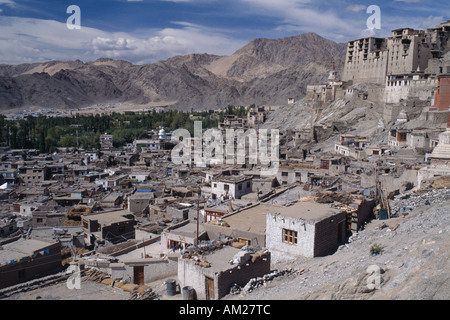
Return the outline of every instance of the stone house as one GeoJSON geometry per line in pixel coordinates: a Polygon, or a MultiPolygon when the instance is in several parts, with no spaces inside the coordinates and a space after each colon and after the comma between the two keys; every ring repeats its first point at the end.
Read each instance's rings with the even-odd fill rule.
{"type": "Polygon", "coordinates": [[[274,207],[266,214],[266,247],[271,251],[274,261],[288,257],[293,258],[300,256],[310,258],[326,255],[332,253],[341,244],[346,240],[346,212],[342,210],[333,208],[329,205],[310,202],[302,202],[288,207],[274,207]]]}
{"type": "Polygon", "coordinates": [[[240,199],[242,196],[252,192],[252,177],[241,175],[235,176],[221,176],[213,179],[211,183],[211,195],[212,199],[219,199],[223,198],[224,200],[229,199],[240,199]]]}
{"type": "Polygon", "coordinates": [[[49,242],[33,239],[23,239],[2,245],[2,250],[0,250],[0,289],[15,285],[24,282],[59,271],[62,267],[61,262],[61,242],[49,242]]]}
{"type": "Polygon", "coordinates": [[[112,243],[116,243],[135,238],[135,231],[134,227],[135,223],[135,218],[129,211],[124,210],[114,211],[104,213],[81,216],[86,246],[94,245],[96,241],[102,242],[104,241],[108,241],[112,243]]]}
{"type": "Polygon", "coordinates": [[[161,237],[161,245],[167,249],[170,250],[184,249],[197,243],[197,238],[199,242],[207,239],[207,235],[203,228],[203,224],[198,224],[198,234],[197,231],[197,223],[187,220],[169,227],[162,232],[161,237]]]}
{"type": "Polygon", "coordinates": [[[205,256],[203,261],[194,255],[186,254],[179,258],[178,263],[178,280],[182,288],[189,286],[193,288],[199,300],[218,300],[230,293],[230,288],[235,284],[243,287],[249,282],[251,278],[260,277],[270,273],[271,255],[267,250],[263,250],[247,252],[231,246],[226,246],[205,256]]]}

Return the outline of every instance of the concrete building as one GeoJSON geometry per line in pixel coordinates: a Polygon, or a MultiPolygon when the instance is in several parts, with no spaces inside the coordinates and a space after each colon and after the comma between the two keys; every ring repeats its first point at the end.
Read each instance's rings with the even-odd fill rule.
{"type": "Polygon", "coordinates": [[[345,88],[346,82],[339,80],[337,70],[336,72],[334,64],[327,80],[327,83],[316,85],[307,85],[307,91],[306,96],[308,100],[316,101],[322,104],[326,104],[334,101],[339,98],[343,98],[345,93],[345,88]]]}
{"type": "Polygon", "coordinates": [[[113,147],[113,136],[105,133],[106,134],[100,135],[100,150],[103,151],[111,151],[113,147]]]}
{"type": "Polygon", "coordinates": [[[170,227],[164,230],[161,235],[161,243],[166,249],[171,250],[185,249],[197,243],[197,241],[207,240],[207,235],[203,228],[203,224],[198,223],[198,233],[197,230],[197,223],[189,220],[187,220],[180,223],[170,227]]]}
{"type": "Polygon", "coordinates": [[[40,184],[46,180],[49,180],[50,177],[49,172],[47,166],[24,166],[20,168],[19,169],[19,176],[25,185],[36,185],[40,184]]]}
{"type": "Polygon", "coordinates": [[[280,167],[277,173],[277,180],[280,185],[290,185],[295,183],[299,183],[304,184],[309,182],[309,178],[316,175],[320,175],[320,167],[311,165],[299,164],[291,164],[289,165],[284,165],[280,167]]]}
{"type": "Polygon", "coordinates": [[[358,159],[365,158],[366,154],[365,151],[366,147],[370,145],[370,141],[365,137],[361,137],[353,135],[341,135],[339,142],[335,144],[335,148],[334,152],[337,154],[358,159]]]}
{"type": "Polygon", "coordinates": [[[323,256],[332,253],[341,244],[346,240],[346,212],[342,210],[332,208],[327,204],[323,204],[308,202],[303,202],[287,207],[272,207],[266,216],[266,246],[271,252],[274,261],[285,259],[287,257],[294,258],[300,256],[311,258],[319,256],[323,256]]]}
{"type": "Polygon", "coordinates": [[[113,192],[111,193],[102,199],[100,203],[102,208],[120,208],[124,200],[123,198],[123,194],[119,192],[113,192]]]}
{"type": "Polygon", "coordinates": [[[251,278],[261,277],[270,273],[271,255],[267,250],[253,251],[247,252],[231,246],[224,247],[209,254],[202,259],[195,255],[190,254],[186,254],[179,258],[178,263],[178,280],[182,288],[189,286],[193,288],[199,300],[218,300],[230,293],[230,289],[234,283],[243,287],[248,283],[251,278]]]}
{"type": "Polygon", "coordinates": [[[61,246],[60,242],[51,243],[40,240],[32,239],[23,239],[2,245],[2,250],[0,250],[0,289],[11,286],[53,273],[61,270],[61,246]]]}
{"type": "Polygon", "coordinates": [[[171,205],[166,207],[166,216],[169,218],[176,219],[174,220],[181,221],[188,220],[190,217],[191,210],[194,211],[194,205],[193,205],[189,203],[179,203],[177,204],[171,205]]]}
{"type": "Polygon", "coordinates": [[[138,285],[143,285],[150,282],[158,280],[165,277],[176,275],[178,266],[177,259],[172,257],[156,258],[124,258],[120,257],[120,262],[108,264],[111,272],[111,277],[116,280],[128,281],[131,283],[138,285]]]}
{"type": "Polygon", "coordinates": [[[140,183],[146,182],[149,178],[150,174],[150,172],[144,172],[134,171],[136,172],[131,172],[129,175],[129,179],[135,180],[136,181],[140,183]]]}
{"type": "Polygon", "coordinates": [[[365,82],[366,83],[383,83],[386,76],[388,59],[389,53],[387,49],[387,43],[386,39],[380,38],[365,38],[348,42],[347,49],[344,71],[342,77],[343,81],[353,81],[353,84],[365,82]]]}
{"type": "Polygon", "coordinates": [[[0,170],[0,183],[2,184],[7,183],[11,185],[14,185],[18,183],[19,179],[19,174],[17,170],[15,169],[14,169],[5,168],[0,170]]]}
{"type": "Polygon", "coordinates": [[[219,218],[219,220],[212,220],[208,223],[204,223],[204,227],[210,239],[222,239],[231,238],[246,245],[266,247],[266,214],[273,206],[262,203],[242,210],[225,215],[219,218]]]}
{"type": "Polygon", "coordinates": [[[94,245],[96,241],[100,242],[107,241],[114,243],[120,242],[135,238],[135,231],[134,227],[135,223],[134,216],[128,211],[123,210],[119,211],[115,211],[104,213],[81,216],[86,246],[94,245]]]}
{"type": "Polygon", "coordinates": [[[391,129],[389,134],[388,141],[389,146],[397,148],[400,148],[408,146],[408,137],[412,130],[410,129],[396,128],[392,128],[394,129],[391,129]]]}
{"type": "Polygon", "coordinates": [[[225,199],[223,200],[232,199],[240,199],[242,196],[252,192],[252,177],[241,175],[232,175],[228,176],[224,176],[214,177],[211,182],[211,195],[212,199],[225,199]]]}
{"type": "Polygon", "coordinates": [[[413,99],[421,101],[430,101],[433,96],[437,84],[437,80],[429,74],[425,74],[422,72],[415,72],[415,73],[395,75],[388,75],[386,79],[385,96],[384,101],[387,103],[398,103],[413,99]]]}
{"type": "Polygon", "coordinates": [[[239,118],[235,115],[225,115],[224,118],[223,122],[218,125],[219,130],[234,129],[243,129],[247,128],[248,124],[248,120],[243,118],[239,118]]]}
{"type": "Polygon", "coordinates": [[[137,192],[127,198],[128,208],[128,210],[132,213],[136,214],[141,213],[145,210],[147,209],[150,204],[154,203],[155,199],[157,196],[155,192],[137,192]]]}
{"type": "Polygon", "coordinates": [[[435,93],[434,102],[434,106],[440,111],[449,111],[450,105],[450,74],[448,75],[440,75],[438,78],[438,88],[435,93]]]}
{"type": "Polygon", "coordinates": [[[257,107],[253,108],[250,108],[250,109],[247,115],[247,125],[251,128],[256,128],[261,124],[265,122],[266,118],[266,112],[264,108],[265,107],[261,107],[255,108],[257,107]]]}
{"type": "Polygon", "coordinates": [[[353,84],[364,83],[374,83],[383,84],[387,76],[391,76],[409,74],[418,70],[427,70],[430,59],[438,59],[443,57],[450,49],[449,43],[450,33],[450,20],[433,28],[422,30],[416,30],[409,28],[404,28],[393,30],[390,37],[386,39],[382,38],[364,38],[348,42],[344,71],[342,79],[345,81],[353,81],[353,84]]]}
{"type": "Polygon", "coordinates": [[[18,229],[17,221],[14,219],[10,220],[0,220],[0,238],[8,237],[11,234],[17,231],[18,229]]]}

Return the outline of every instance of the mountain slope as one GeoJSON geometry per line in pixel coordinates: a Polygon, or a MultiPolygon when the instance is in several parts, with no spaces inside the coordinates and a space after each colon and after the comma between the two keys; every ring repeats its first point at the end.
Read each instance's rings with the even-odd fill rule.
{"type": "Polygon", "coordinates": [[[346,49],[346,45],[340,45],[321,37],[314,33],[307,33],[302,35],[280,39],[256,39],[240,49],[230,57],[224,57],[214,62],[209,66],[210,70],[215,70],[219,75],[235,78],[243,81],[263,77],[293,67],[301,65],[306,65],[312,62],[321,63],[332,65],[333,63],[340,64],[346,49]],[[219,64],[222,64],[221,72],[217,71],[219,64]]]}
{"type": "Polygon", "coordinates": [[[308,33],[292,37],[281,39],[256,39],[230,56],[218,56],[206,54],[195,54],[174,57],[151,65],[134,65],[126,61],[107,59],[103,58],[93,62],[84,63],[78,60],[65,62],[55,61],[14,66],[0,65],[0,110],[5,111],[20,108],[64,108],[69,109],[83,107],[100,103],[114,103],[125,102],[137,105],[166,106],[187,110],[193,109],[198,110],[223,108],[229,104],[239,105],[262,104],[284,104],[288,97],[300,98],[304,96],[307,84],[325,81],[331,65],[335,64],[338,70],[342,68],[346,45],[336,43],[312,33],[308,33]]]}

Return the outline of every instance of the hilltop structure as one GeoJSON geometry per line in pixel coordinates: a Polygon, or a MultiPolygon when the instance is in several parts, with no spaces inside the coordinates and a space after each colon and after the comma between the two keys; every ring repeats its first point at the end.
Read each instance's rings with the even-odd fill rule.
{"type": "Polygon", "coordinates": [[[382,38],[364,38],[348,42],[346,58],[343,76],[343,81],[353,81],[353,84],[368,83],[384,84],[387,76],[393,76],[408,75],[416,71],[425,70],[430,66],[434,66],[438,68],[437,70],[428,70],[432,73],[445,73],[449,71],[448,65],[446,68],[439,66],[436,62],[441,59],[450,49],[450,20],[433,28],[422,30],[416,30],[409,28],[405,28],[393,30],[391,37],[386,39],[382,38]]]}
{"type": "Polygon", "coordinates": [[[388,123],[402,117],[406,119],[410,110],[419,107],[422,112],[421,119],[444,127],[447,120],[449,101],[447,89],[449,81],[450,65],[450,20],[433,28],[422,30],[416,30],[408,28],[393,30],[390,38],[364,38],[348,42],[345,63],[341,78],[333,66],[326,83],[307,86],[306,100],[313,103],[316,109],[320,109],[337,100],[342,99],[347,101],[356,99],[364,100],[383,105],[383,122],[388,123]]]}

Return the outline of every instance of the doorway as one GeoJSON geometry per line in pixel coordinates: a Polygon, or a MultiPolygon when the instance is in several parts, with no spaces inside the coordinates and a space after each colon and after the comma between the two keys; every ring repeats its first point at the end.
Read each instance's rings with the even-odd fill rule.
{"type": "Polygon", "coordinates": [[[214,279],[207,277],[205,277],[206,287],[206,300],[214,300],[215,298],[215,292],[214,283],[214,279]]]}
{"type": "Polygon", "coordinates": [[[145,283],[144,270],[144,266],[134,266],[134,284],[139,285],[144,285],[145,283]]]}

